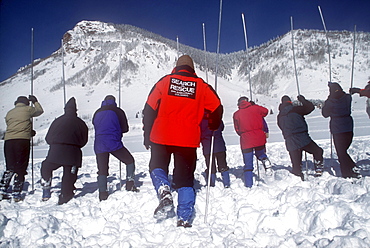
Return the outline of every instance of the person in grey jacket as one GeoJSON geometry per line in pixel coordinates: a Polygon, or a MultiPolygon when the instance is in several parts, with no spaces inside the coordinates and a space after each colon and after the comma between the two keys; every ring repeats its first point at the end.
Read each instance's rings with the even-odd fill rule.
{"type": "Polygon", "coordinates": [[[287,151],[288,149],[292,164],[292,173],[304,180],[301,166],[302,162],[302,150],[314,155],[314,160],[316,176],[321,176],[324,167],[323,160],[323,149],[316,144],[311,138],[308,132],[308,126],[304,117],[306,115],[310,114],[314,109],[314,105],[310,101],[306,100],[304,96],[300,95],[296,98],[302,103],[302,106],[293,106],[291,99],[286,95],[282,97],[281,103],[279,106],[279,113],[277,117],[277,123],[282,132],[285,142],[287,151]]]}
{"type": "Polygon", "coordinates": [[[343,178],[358,178],[362,175],[352,170],[355,168],[355,164],[350,156],[347,151],[351,144],[353,139],[353,127],[354,129],[353,119],[351,115],[351,108],[352,96],[344,92],[341,86],[337,83],[333,82],[328,83],[330,93],[327,100],[326,100],[322,109],[322,114],[325,118],[330,117],[330,131],[333,137],[334,144],[337,154],[340,165],[341,172],[343,178]]]}
{"type": "Polygon", "coordinates": [[[31,95],[28,98],[24,96],[19,96],[15,102],[15,107],[8,112],[5,118],[7,127],[4,139],[4,152],[6,165],[6,169],[0,182],[0,201],[4,198],[9,198],[7,191],[12,178],[14,175],[13,194],[13,198],[16,202],[21,200],[21,193],[27,172],[30,152],[30,138],[35,135],[35,131],[32,128],[32,123],[31,118],[39,116],[43,113],[43,109],[35,96],[31,95]],[[35,105],[33,106],[29,105],[30,100],[35,105]]]}

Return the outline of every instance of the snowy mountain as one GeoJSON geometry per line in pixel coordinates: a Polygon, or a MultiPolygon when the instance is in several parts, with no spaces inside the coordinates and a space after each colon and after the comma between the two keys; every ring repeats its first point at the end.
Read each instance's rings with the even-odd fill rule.
{"type": "MultiPolygon", "coordinates": [[[[204,51],[180,44],[178,52],[176,42],[136,27],[95,21],[82,21],[63,35],[64,53],[59,49],[46,58],[35,60],[33,68],[33,92],[45,107],[45,114],[36,120],[35,129],[43,136],[51,121],[57,116],[63,113],[64,100],[63,81],[63,69],[65,79],[66,97],[76,96],[80,115],[88,122],[106,94],[112,94],[119,98],[118,91],[121,83],[121,105],[132,119],[142,109],[147,95],[154,83],[164,75],[170,73],[179,54],[188,54],[193,57],[198,75],[205,79],[208,68],[208,82],[213,85],[215,81],[217,54],[204,51]],[[64,59],[64,68],[61,64],[64,59]]],[[[234,109],[236,99],[241,95],[250,95],[247,62],[249,57],[253,97],[261,104],[275,110],[280,97],[285,94],[296,96],[297,89],[293,61],[291,32],[281,37],[278,37],[258,47],[250,48],[248,54],[244,51],[227,54],[219,54],[217,89],[225,107],[234,109]]],[[[325,32],[313,30],[295,30],[293,33],[300,92],[310,99],[325,99],[327,94],[327,82],[329,78],[329,67],[325,32]]],[[[332,71],[332,80],[343,84],[344,89],[349,88],[351,72],[353,41],[353,34],[346,31],[329,32],[332,71]]],[[[0,116],[5,116],[6,112],[11,109],[17,96],[30,94],[31,84],[31,69],[29,65],[20,69],[15,75],[0,83],[2,98],[0,110],[0,116]]],[[[362,86],[369,80],[368,69],[370,65],[369,49],[370,45],[370,33],[356,33],[355,65],[354,76],[356,85],[362,86]]],[[[0,132],[5,131],[5,122],[0,122],[0,132]]]]}
{"type": "MultiPolygon", "coordinates": [[[[150,152],[143,148],[140,112],[154,83],[164,75],[170,73],[179,54],[188,53],[194,58],[197,74],[206,80],[206,68],[210,68],[208,74],[210,84],[215,83],[216,54],[207,52],[207,67],[204,52],[181,44],[178,52],[176,42],[132,26],[82,21],[64,35],[64,64],[67,99],[73,96],[77,99],[78,115],[83,118],[91,129],[89,142],[83,149],[83,162],[78,174],[74,199],[63,205],[57,205],[63,169],[54,170],[52,185],[52,198],[46,202],[41,202],[40,168],[49,148],[43,140],[51,121],[63,113],[62,54],[60,49],[48,57],[34,61],[34,92],[46,112],[33,120],[36,131],[33,165],[28,167],[22,202],[0,201],[0,247],[240,247],[370,247],[370,146],[369,119],[365,112],[365,99],[354,94],[352,115],[355,123],[355,137],[349,151],[364,177],[358,180],[340,178],[340,170],[335,151],[332,160],[328,119],[322,118],[320,109],[316,109],[306,117],[311,137],[324,149],[325,167],[323,175],[320,179],[313,176],[312,156],[308,155],[303,167],[306,182],[290,173],[291,164],[281,133],[276,124],[276,109],[282,95],[287,94],[296,98],[297,91],[291,45],[291,32],[249,50],[253,87],[253,99],[260,104],[270,108],[274,112],[266,117],[270,132],[267,145],[267,153],[273,164],[273,176],[268,176],[260,169],[260,180],[255,176],[255,185],[249,189],[243,186],[243,161],[239,145],[239,139],[234,130],[231,117],[236,108],[237,98],[242,95],[249,96],[248,71],[246,67],[247,55],[244,51],[219,55],[218,84],[217,89],[225,108],[224,119],[225,127],[224,136],[227,146],[227,163],[230,168],[231,188],[224,189],[218,172],[216,186],[210,188],[208,216],[206,212],[205,162],[200,148],[195,174],[196,212],[192,228],[176,227],[176,218],[170,218],[158,224],[152,216],[158,202],[148,171],[150,152]],[[97,167],[92,145],[94,138],[91,121],[92,115],[107,94],[114,94],[118,100],[119,81],[121,81],[121,105],[127,114],[131,131],[123,136],[124,145],[132,152],[136,162],[136,184],[140,189],[140,193],[128,192],[119,189],[119,162],[111,155],[108,181],[109,199],[99,203],[96,177],[97,167]],[[31,174],[34,174],[34,192],[31,186],[31,174]]],[[[329,77],[325,35],[322,31],[306,30],[295,30],[293,34],[301,93],[310,99],[326,99],[328,93],[327,82],[329,77]]],[[[352,33],[344,32],[328,32],[331,46],[332,79],[341,83],[345,90],[349,87],[352,57],[352,33]]],[[[19,95],[28,95],[30,91],[30,66],[25,66],[10,78],[0,83],[1,100],[0,115],[4,116],[19,95]]],[[[363,87],[369,79],[369,33],[357,33],[356,44],[354,82],[355,86],[363,87]]],[[[0,175],[6,169],[2,151],[0,157],[0,175]]],[[[125,184],[125,166],[122,164],[122,183],[125,184]]],[[[0,130],[5,131],[5,123],[0,121],[0,130]]],[[[177,192],[173,191],[174,201],[177,206],[177,192]]],[[[5,143],[0,140],[0,151],[5,143]]],[[[255,163],[255,175],[259,174],[255,163]]]]}

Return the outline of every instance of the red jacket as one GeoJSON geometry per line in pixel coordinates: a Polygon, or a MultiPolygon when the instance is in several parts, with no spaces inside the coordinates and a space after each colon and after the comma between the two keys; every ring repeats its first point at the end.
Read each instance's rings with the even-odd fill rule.
{"type": "Polygon", "coordinates": [[[266,144],[266,136],[263,130],[263,119],[268,113],[268,109],[264,107],[257,105],[253,105],[249,102],[245,101],[242,101],[239,106],[239,110],[235,112],[233,116],[234,126],[235,130],[240,137],[240,141],[241,149],[245,149],[257,147],[261,146],[266,144]]]}
{"type": "Polygon", "coordinates": [[[200,141],[200,126],[205,110],[212,112],[220,112],[215,110],[221,109],[221,113],[216,117],[219,125],[222,117],[222,106],[219,97],[212,87],[199,78],[191,67],[187,66],[179,66],[174,69],[172,74],[165,76],[155,84],[149,95],[143,112],[144,116],[143,120],[144,126],[144,141],[150,137],[150,141],[157,144],[186,147],[199,147],[200,141]]]}

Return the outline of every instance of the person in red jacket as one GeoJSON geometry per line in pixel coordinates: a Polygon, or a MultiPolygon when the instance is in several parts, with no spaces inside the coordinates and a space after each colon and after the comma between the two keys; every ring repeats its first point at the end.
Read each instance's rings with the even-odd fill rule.
{"type": "Polygon", "coordinates": [[[368,81],[368,83],[364,89],[356,88],[357,87],[350,88],[350,94],[353,94],[357,93],[361,96],[365,96],[369,98],[370,98],[370,81],[368,81]]]}
{"type": "Polygon", "coordinates": [[[236,132],[240,137],[240,144],[243,156],[244,164],[244,171],[245,187],[252,187],[253,183],[253,154],[265,165],[268,160],[265,147],[266,141],[266,135],[263,129],[263,119],[268,113],[268,109],[259,105],[250,103],[247,97],[243,96],[238,99],[238,106],[239,110],[235,112],[233,116],[234,126],[236,132]]]}
{"type": "Polygon", "coordinates": [[[352,95],[356,93],[357,93],[361,96],[365,96],[367,97],[366,106],[366,111],[370,119],[370,81],[368,81],[368,83],[364,89],[362,89],[354,87],[349,89],[350,94],[352,95]]]}
{"type": "Polygon", "coordinates": [[[159,221],[174,216],[174,210],[173,201],[170,184],[168,177],[168,169],[172,153],[174,156],[174,165],[172,187],[177,190],[178,196],[177,216],[178,218],[177,226],[190,227],[194,212],[195,198],[195,193],[193,187],[194,174],[196,163],[196,150],[200,145],[200,125],[205,110],[210,111],[209,124],[209,128],[214,131],[220,126],[223,110],[220,100],[217,94],[210,85],[205,82],[195,74],[193,61],[189,55],[183,55],[178,60],[176,65],[171,74],[165,76],[156,83],[152,89],[147,99],[143,112],[144,145],[147,149],[151,148],[151,158],[149,164],[149,169],[152,181],[160,201],[159,205],[154,212],[154,217],[159,221]]]}

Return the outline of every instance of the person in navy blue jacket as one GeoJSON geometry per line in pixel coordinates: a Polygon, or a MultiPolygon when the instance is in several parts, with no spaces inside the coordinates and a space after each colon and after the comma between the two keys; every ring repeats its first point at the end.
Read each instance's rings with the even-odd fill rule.
{"type": "Polygon", "coordinates": [[[107,179],[109,167],[109,155],[111,154],[114,156],[126,165],[126,191],[138,191],[134,183],[135,173],[135,162],[133,157],[121,141],[123,134],[128,132],[129,128],[125,112],[121,108],[117,107],[114,96],[110,95],[107,95],[102,103],[100,108],[95,112],[92,120],[95,130],[94,151],[95,151],[98,168],[98,177],[99,199],[100,201],[108,199],[107,183],[107,179]]]}
{"type": "Polygon", "coordinates": [[[218,170],[221,174],[223,182],[225,188],[229,188],[230,186],[229,168],[226,161],[226,147],[224,139],[222,135],[222,131],[224,130],[224,124],[222,121],[218,129],[214,131],[210,130],[208,121],[209,119],[209,112],[205,112],[203,119],[201,123],[201,139],[203,154],[205,158],[206,165],[207,167],[206,176],[208,180],[208,173],[210,161],[211,145],[212,134],[214,138],[213,149],[211,177],[210,186],[215,186],[216,174],[216,160],[217,162],[217,166],[218,170]]]}
{"type": "Polygon", "coordinates": [[[347,151],[350,146],[352,142],[353,136],[353,119],[351,115],[351,108],[352,96],[344,92],[341,86],[337,83],[333,82],[328,83],[330,93],[327,100],[326,100],[322,109],[322,114],[325,118],[330,117],[330,130],[332,134],[333,138],[334,145],[336,150],[341,169],[342,177],[347,178],[356,178],[361,177],[359,173],[353,171],[355,164],[351,157],[349,155],[347,151]]]}

